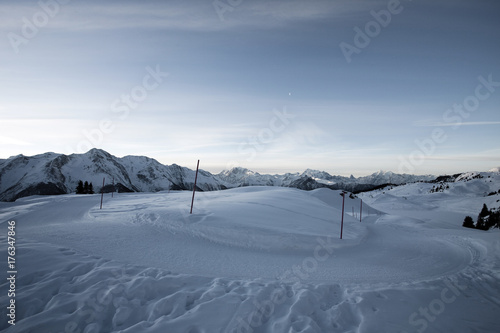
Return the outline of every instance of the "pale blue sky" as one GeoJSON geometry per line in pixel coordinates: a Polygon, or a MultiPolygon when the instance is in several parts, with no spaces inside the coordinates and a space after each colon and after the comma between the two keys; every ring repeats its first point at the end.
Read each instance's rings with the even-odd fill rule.
{"type": "Polygon", "coordinates": [[[42,5],[37,1],[5,1],[1,3],[0,38],[0,159],[19,154],[31,155],[51,151],[68,154],[85,151],[95,146],[116,155],[147,155],[166,164],[174,163],[193,168],[201,158],[201,168],[215,172],[237,165],[261,172],[280,173],[301,171],[312,168],[343,175],[364,175],[380,170],[438,174],[472,170],[486,170],[500,165],[500,3],[494,0],[344,1],[309,0],[267,1],[234,0],[156,1],[82,1],[42,0],[42,5]],[[357,52],[344,56],[345,44],[357,48],[357,52]],[[368,35],[369,43],[355,32],[356,27],[368,35]],[[454,104],[464,104],[470,111],[453,109],[454,104]]]}

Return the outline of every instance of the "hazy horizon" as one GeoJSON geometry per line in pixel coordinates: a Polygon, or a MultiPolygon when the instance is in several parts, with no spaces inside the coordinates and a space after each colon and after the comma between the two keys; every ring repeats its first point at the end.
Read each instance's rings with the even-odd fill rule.
{"type": "MultiPolygon", "coordinates": [[[[229,166],[225,169],[216,169],[203,167],[203,161],[200,161],[200,169],[207,171],[215,175],[224,171],[228,171],[234,167],[238,167],[252,171],[261,174],[278,175],[302,173],[308,170],[308,169],[317,171],[326,172],[333,176],[339,176],[348,177],[353,176],[357,178],[367,176],[381,172],[392,172],[397,174],[399,172],[392,170],[382,170],[384,169],[374,170],[366,174],[357,174],[353,173],[341,174],[335,171],[335,167],[328,170],[318,169],[313,166],[300,170],[273,169],[267,168],[258,169],[260,168],[253,169],[246,167],[243,165],[233,166],[229,166]]],[[[492,169],[498,167],[492,167],[485,170],[464,170],[448,173],[433,173],[423,174],[413,173],[413,175],[420,176],[430,175],[435,176],[449,175],[466,172],[487,172],[492,169]]],[[[197,161],[194,161],[194,166],[180,164],[174,161],[164,162],[157,160],[158,162],[167,166],[175,164],[195,170],[197,161]]],[[[6,159],[15,157],[21,155],[31,157],[48,153],[70,155],[72,154],[67,154],[55,152],[45,152],[40,154],[30,155],[18,154],[10,156],[6,158],[0,158],[1,159],[6,159]]],[[[128,154],[124,155],[116,155],[108,151],[106,152],[117,158],[122,158],[126,156],[144,156],[146,155],[132,155],[128,154]]],[[[149,156],[146,156],[147,157],[154,158],[149,156]]]]}

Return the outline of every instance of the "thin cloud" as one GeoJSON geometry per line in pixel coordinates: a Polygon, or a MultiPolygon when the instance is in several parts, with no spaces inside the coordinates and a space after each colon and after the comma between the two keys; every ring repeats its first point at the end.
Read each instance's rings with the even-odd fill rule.
{"type": "Polygon", "coordinates": [[[445,155],[435,155],[427,156],[426,159],[430,160],[453,161],[475,161],[473,162],[482,161],[493,161],[500,162],[499,149],[495,151],[491,151],[483,152],[477,154],[445,155]]]}
{"type": "Polygon", "coordinates": [[[457,123],[437,122],[422,122],[414,124],[417,126],[426,127],[447,127],[454,126],[452,127],[465,126],[474,126],[495,125],[499,125],[500,121],[479,121],[477,122],[461,122],[457,123]]]}
{"type": "MultiPolygon", "coordinates": [[[[159,2],[146,4],[134,2],[96,3],[89,2],[81,3],[72,2],[66,5],[61,5],[56,15],[50,21],[46,28],[68,31],[84,31],[130,29],[178,30],[207,32],[233,29],[238,27],[266,29],[287,25],[299,21],[317,20],[329,17],[334,18],[344,17],[349,14],[366,11],[371,9],[376,5],[369,1],[349,2],[335,2],[323,0],[307,1],[293,0],[291,1],[263,1],[245,2],[224,14],[227,19],[221,21],[216,9],[211,1],[205,2],[168,4],[159,2]]],[[[39,6],[28,6],[21,4],[12,4],[3,8],[10,15],[0,23],[0,29],[15,32],[21,29],[23,22],[23,17],[30,18],[38,11],[43,11],[39,6]]]]}

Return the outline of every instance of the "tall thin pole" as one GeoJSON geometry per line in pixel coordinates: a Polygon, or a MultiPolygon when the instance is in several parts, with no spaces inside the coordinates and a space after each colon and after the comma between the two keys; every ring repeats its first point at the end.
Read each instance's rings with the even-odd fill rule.
{"type": "Polygon", "coordinates": [[[197,165],[195,178],[193,190],[192,200],[190,214],[192,214],[193,207],[195,194],[197,179],[198,172],[199,166],[200,159],[199,161],[198,159],[197,165]]]}
{"type": "Polygon", "coordinates": [[[105,177],[103,177],[103,185],[101,189],[101,198],[100,209],[102,209],[103,200],[104,188],[105,181],[105,177]]]}
{"type": "Polygon", "coordinates": [[[362,220],[362,210],[363,202],[361,198],[360,209],[360,223],[362,220]]]}
{"type": "Polygon", "coordinates": [[[343,232],[343,228],[344,212],[344,208],[345,196],[345,192],[342,192],[343,201],[342,205],[342,209],[341,226],[340,239],[342,239],[343,232]]]}

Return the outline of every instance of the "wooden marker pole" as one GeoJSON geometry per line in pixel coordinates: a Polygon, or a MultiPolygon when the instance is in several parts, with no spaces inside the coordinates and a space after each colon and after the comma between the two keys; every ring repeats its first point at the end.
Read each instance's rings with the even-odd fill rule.
{"type": "Polygon", "coordinates": [[[362,220],[362,206],[363,202],[361,198],[360,209],[360,223],[362,220]]]}
{"type": "Polygon", "coordinates": [[[344,210],[345,194],[347,193],[343,192],[342,193],[343,200],[342,205],[342,209],[341,226],[340,239],[342,239],[343,231],[343,226],[344,214],[344,210]]]}
{"type": "Polygon", "coordinates": [[[102,209],[103,200],[104,188],[105,181],[105,177],[103,177],[103,185],[101,189],[101,198],[100,209],[102,209]]]}
{"type": "Polygon", "coordinates": [[[193,207],[195,194],[197,179],[198,172],[199,166],[200,159],[199,161],[198,159],[196,171],[194,184],[193,191],[191,207],[190,214],[192,214],[193,207]]]}

